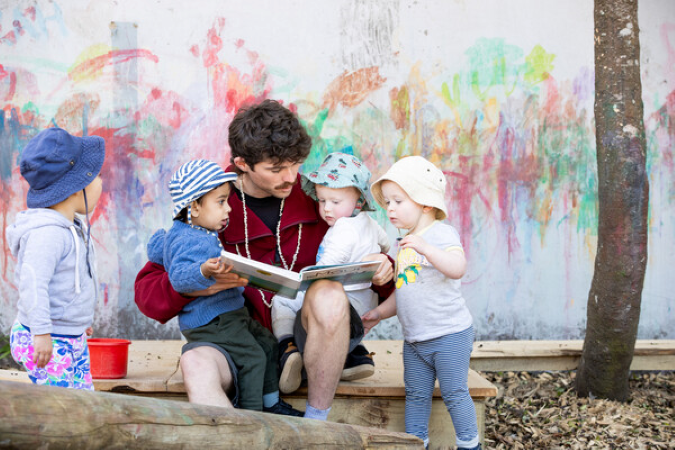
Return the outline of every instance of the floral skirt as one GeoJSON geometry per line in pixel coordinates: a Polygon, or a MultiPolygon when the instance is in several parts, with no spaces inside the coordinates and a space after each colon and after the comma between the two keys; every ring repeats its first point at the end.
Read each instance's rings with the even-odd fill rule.
{"type": "Polygon", "coordinates": [[[37,364],[33,362],[34,349],[33,344],[33,338],[31,332],[16,320],[12,327],[10,335],[10,342],[11,352],[14,360],[25,368],[31,381],[38,385],[48,385],[79,389],[94,390],[90,370],[90,358],[85,333],[77,337],[65,337],[52,335],[52,343],[53,347],[51,359],[44,368],[38,368],[37,364]]]}

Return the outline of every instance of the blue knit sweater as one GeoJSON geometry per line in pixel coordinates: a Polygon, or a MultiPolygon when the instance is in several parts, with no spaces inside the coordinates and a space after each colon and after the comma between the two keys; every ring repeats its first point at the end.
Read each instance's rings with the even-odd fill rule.
{"type": "MultiPolygon", "coordinates": [[[[175,219],[171,228],[168,232],[162,229],[158,230],[151,238],[147,246],[148,257],[151,262],[163,265],[168,273],[170,282],[175,290],[180,293],[187,293],[208,288],[215,283],[215,279],[203,277],[199,266],[208,259],[220,256],[221,249],[218,243],[218,237],[199,229],[192,228],[187,224],[175,219]]],[[[243,287],[224,290],[214,295],[197,297],[185,306],[179,314],[179,326],[181,331],[205,325],[221,314],[239,309],[244,306],[243,287]]]]}

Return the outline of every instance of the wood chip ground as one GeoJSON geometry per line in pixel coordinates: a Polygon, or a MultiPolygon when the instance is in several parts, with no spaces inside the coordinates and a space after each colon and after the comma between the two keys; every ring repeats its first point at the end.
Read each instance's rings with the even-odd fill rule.
{"type": "Polygon", "coordinates": [[[484,372],[480,374],[499,387],[499,397],[487,400],[485,449],[675,449],[675,372],[654,372],[632,373],[630,380],[630,397],[627,403],[588,398],[577,398],[574,389],[576,372],[484,372]]]}

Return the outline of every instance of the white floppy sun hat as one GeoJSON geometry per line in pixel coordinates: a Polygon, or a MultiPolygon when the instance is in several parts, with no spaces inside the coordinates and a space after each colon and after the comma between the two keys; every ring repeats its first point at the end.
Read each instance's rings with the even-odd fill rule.
{"type": "Polygon", "coordinates": [[[371,185],[371,192],[376,202],[381,206],[386,209],[381,187],[384,181],[392,181],[399,185],[414,202],[424,206],[430,206],[436,208],[436,220],[444,220],[447,216],[447,208],[445,202],[445,193],[447,182],[444,173],[433,164],[421,156],[409,156],[401,159],[391,166],[388,171],[371,185]]]}

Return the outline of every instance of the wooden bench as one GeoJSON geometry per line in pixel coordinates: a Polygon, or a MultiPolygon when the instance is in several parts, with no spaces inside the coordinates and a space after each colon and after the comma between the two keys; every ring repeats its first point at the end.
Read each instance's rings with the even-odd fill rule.
{"type": "MultiPolygon", "coordinates": [[[[402,341],[381,340],[362,342],[373,355],[376,370],[374,375],[366,379],[349,382],[340,382],[337,389],[335,399],[328,419],[335,422],[381,428],[391,431],[405,431],[404,415],[405,399],[405,392],[403,381],[402,341]]],[[[429,426],[431,448],[455,448],[455,434],[451,419],[443,402],[437,382],[433,400],[429,426]]],[[[497,395],[497,387],[470,368],[468,382],[470,394],[474,402],[477,418],[480,441],[483,442],[485,426],[486,400],[497,395]]],[[[297,392],[283,398],[298,409],[305,409],[307,390],[303,385],[297,392]]]]}
{"type": "MultiPolygon", "coordinates": [[[[583,345],[583,340],[540,340],[536,341],[475,341],[471,359],[470,368],[481,371],[532,371],[555,370],[576,370],[581,356],[583,345]]],[[[631,370],[638,371],[642,370],[651,371],[670,371],[675,370],[675,340],[636,340],[631,366],[631,370]]]]}
{"type": "MultiPolygon", "coordinates": [[[[401,341],[365,341],[366,348],[375,353],[376,373],[372,377],[359,381],[340,383],[329,419],[332,421],[383,428],[394,431],[403,431],[404,391],[402,382],[401,341]]],[[[134,341],[130,348],[128,375],[125,379],[93,381],[97,390],[182,400],[186,399],[179,363],[180,353],[183,342],[176,340],[166,341],[134,341]]],[[[487,371],[528,370],[575,370],[580,356],[582,341],[475,341],[470,365],[472,369],[487,371]]],[[[637,340],[631,370],[675,370],[675,340],[637,340]]],[[[433,404],[430,425],[432,441],[447,447],[454,445],[454,434],[449,416],[437,391],[433,404]]],[[[484,429],[486,399],[497,395],[497,388],[471,369],[469,375],[469,388],[477,410],[479,431],[482,441],[484,429]]],[[[29,382],[25,372],[0,370],[0,380],[29,382]]],[[[284,398],[299,409],[305,408],[306,388],[302,388],[297,392],[284,398]]]]}
{"type": "MultiPolygon", "coordinates": [[[[405,431],[404,420],[405,393],[403,383],[402,356],[402,341],[384,341],[364,341],[368,350],[373,353],[376,371],[373,376],[363,380],[339,383],[329,418],[332,422],[372,427],[393,431],[405,431]]],[[[181,348],[184,342],[177,340],[163,341],[134,341],[129,348],[129,361],[127,377],[113,380],[94,379],[96,391],[106,391],[179,400],[187,400],[179,363],[181,348]]],[[[437,385],[434,395],[430,420],[430,440],[433,448],[453,448],[455,440],[452,422],[443,402],[437,385]]],[[[475,404],[481,442],[484,435],[486,408],[486,398],[497,396],[497,388],[474,371],[469,370],[469,389],[475,404]]],[[[285,395],[284,399],[298,409],[304,410],[308,390],[304,386],[291,395],[285,395]]],[[[5,372],[4,376],[0,373],[0,379],[28,380],[25,372],[5,372]]]]}

